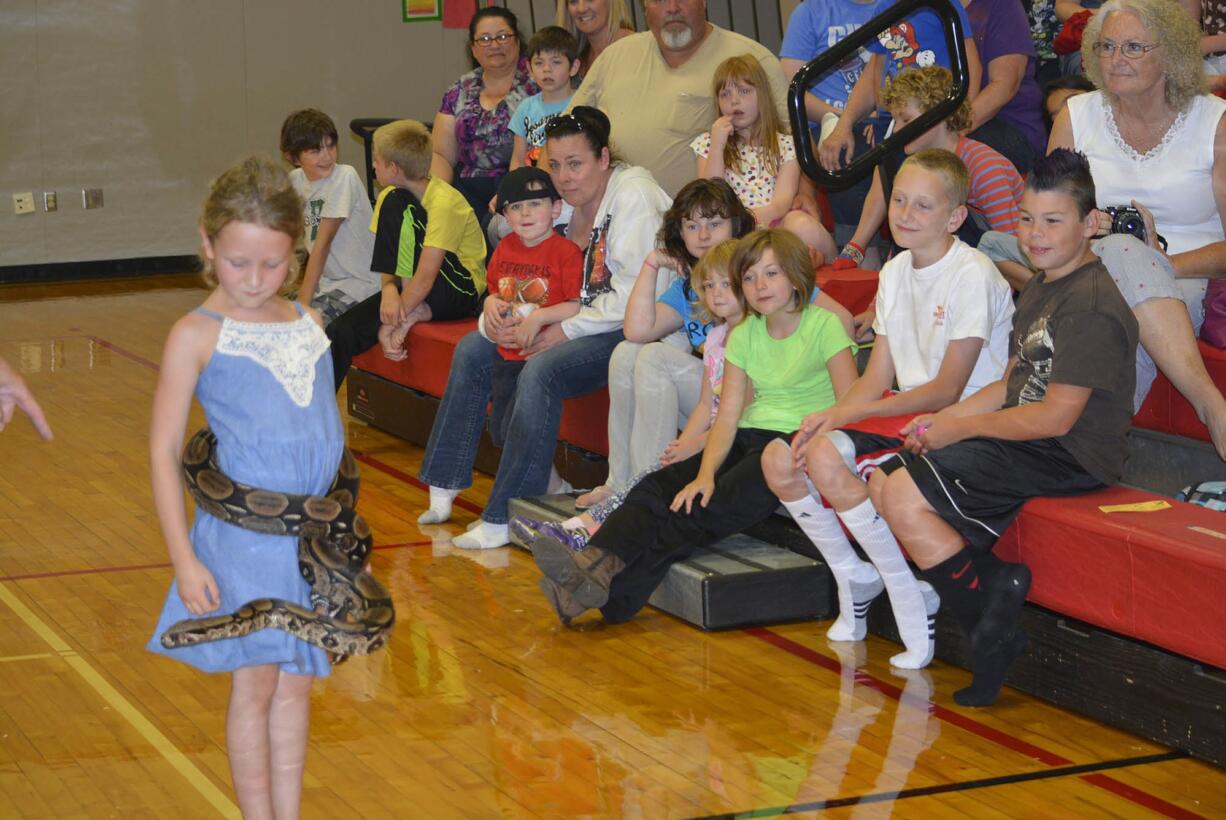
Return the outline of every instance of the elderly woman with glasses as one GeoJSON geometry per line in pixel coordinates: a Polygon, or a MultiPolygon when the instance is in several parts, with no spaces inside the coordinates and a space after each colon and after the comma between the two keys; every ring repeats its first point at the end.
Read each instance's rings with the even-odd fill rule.
{"type": "Polygon", "coordinates": [[[469,46],[474,68],[451,85],[444,95],[432,129],[434,156],[430,174],[450,183],[462,193],[484,225],[489,217],[489,203],[496,191],[498,182],[508,169],[513,147],[513,135],[509,127],[511,115],[522,100],[539,92],[529,73],[527,61],[522,55],[522,37],[515,14],[501,6],[477,10],[469,25],[469,46]]]}
{"type": "MultiPolygon", "coordinates": [[[[1083,35],[1082,58],[1087,76],[1100,90],[1071,98],[1056,119],[1048,148],[1071,148],[1087,155],[1095,183],[1099,208],[1136,205],[1144,218],[1149,252],[1128,235],[1112,235],[1094,246],[1136,315],[1140,328],[1136,405],[1142,401],[1155,375],[1155,364],[1185,396],[1208,427],[1219,454],[1226,458],[1226,403],[1207,375],[1193,337],[1204,319],[1207,278],[1220,276],[1226,267],[1226,146],[1225,101],[1207,94],[1197,25],[1179,4],[1165,0],[1110,0],[1092,17],[1083,35]],[[1165,241],[1164,253],[1158,250],[1160,235],[1165,241]]],[[[1101,230],[1110,231],[1113,219],[1100,213],[1101,230]]]]}

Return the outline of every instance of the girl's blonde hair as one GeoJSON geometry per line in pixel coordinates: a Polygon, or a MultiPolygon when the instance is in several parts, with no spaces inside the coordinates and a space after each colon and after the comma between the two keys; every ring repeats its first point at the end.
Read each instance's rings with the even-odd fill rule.
{"type": "MultiPolygon", "coordinates": [[[[625,0],[608,0],[608,17],[607,30],[610,37],[614,37],[620,29],[625,29],[631,31],[635,30],[634,22],[629,9],[625,0]]],[[[582,60],[590,50],[590,43],[586,35],[578,31],[573,19],[570,14],[567,0],[557,0],[555,20],[555,25],[564,28],[577,38],[579,49],[579,55],[582,60]]]]}
{"type": "MultiPolygon", "coordinates": [[[[296,288],[300,265],[296,252],[304,237],[304,204],[282,167],[267,157],[253,156],[224,172],[212,182],[198,222],[211,243],[225,227],[233,221],[254,224],[289,235],[294,250],[289,261],[289,273],[281,289],[282,296],[296,288]]],[[[202,252],[202,276],[208,287],[216,287],[218,283],[212,264],[202,252]]]]}
{"type": "Polygon", "coordinates": [[[1084,29],[1081,50],[1084,75],[1111,101],[1114,97],[1105,87],[1103,74],[1095,47],[1100,40],[1103,26],[1108,18],[1117,13],[1126,12],[1135,16],[1160,48],[1156,53],[1163,66],[1165,101],[1173,112],[1181,112],[1188,108],[1194,98],[1208,91],[1199,43],[1201,29],[1181,5],[1167,0],[1108,0],[1091,18],[1084,29]]]}
{"type": "MultiPolygon", "coordinates": [[[[701,297],[704,292],[703,286],[707,279],[720,274],[726,275],[731,281],[731,261],[738,243],[737,239],[729,239],[709,249],[692,267],[689,277],[690,287],[700,298],[692,311],[692,318],[704,324],[724,322],[710,313],[701,297]]],[[[740,306],[742,315],[745,311],[745,304],[743,296],[737,289],[733,288],[734,295],[740,306]]]]}
{"type": "MultiPolygon", "coordinates": [[[[713,77],[713,94],[716,117],[722,116],[719,107],[719,94],[729,82],[741,82],[756,88],[758,100],[758,121],[753,129],[752,139],[762,150],[767,173],[774,175],[778,173],[781,162],[779,146],[779,135],[785,131],[780,122],[768,79],[765,72],[756,58],[750,55],[742,55],[726,59],[718,66],[713,77]]],[[[724,151],[724,163],[726,167],[739,173],[743,172],[739,151],[742,139],[734,132],[727,142],[724,151]]]]}
{"type": "Polygon", "coordinates": [[[793,312],[800,310],[810,302],[815,288],[815,273],[808,247],[790,230],[766,228],[756,230],[737,242],[731,262],[731,269],[733,290],[749,312],[756,316],[761,315],[749,305],[743,294],[743,278],[749,268],[758,263],[767,250],[772,251],[777,263],[788,279],[793,289],[793,312]]]}

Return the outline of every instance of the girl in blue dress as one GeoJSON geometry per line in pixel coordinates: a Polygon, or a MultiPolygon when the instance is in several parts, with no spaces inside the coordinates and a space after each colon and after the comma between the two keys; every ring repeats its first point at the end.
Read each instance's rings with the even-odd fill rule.
{"type": "Polygon", "coordinates": [[[252,533],[198,510],[189,534],[182,482],[181,448],[194,393],[199,399],[218,444],[219,467],[235,481],[284,493],[323,494],[336,474],[345,445],[334,393],[328,343],[315,312],[284,297],[299,271],[294,249],[303,234],[303,208],[284,171],[267,160],[252,158],[222,174],[211,187],[200,221],[205,280],[215,288],[202,305],[173,326],[165,346],[153,410],[150,438],[153,495],[175,575],[150,648],[209,672],[232,672],[232,687],[226,722],[226,740],[236,797],[245,818],[298,817],[308,732],[312,678],[331,672],[326,652],[275,628],[176,649],[164,649],[158,640],[168,626],[186,618],[232,612],[252,599],[277,597],[310,608],[309,587],[299,573],[296,537],[252,533]]]}

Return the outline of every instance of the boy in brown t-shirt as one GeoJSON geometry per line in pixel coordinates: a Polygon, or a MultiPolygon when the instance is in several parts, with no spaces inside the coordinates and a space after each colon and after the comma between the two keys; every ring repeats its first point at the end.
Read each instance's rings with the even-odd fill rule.
{"type": "Polygon", "coordinates": [[[1002,379],[936,414],[920,416],[903,428],[907,450],[880,468],[887,477],[881,491],[883,517],[970,637],[973,683],[953,695],[962,706],[987,706],[994,702],[1011,663],[1024,651],[1027,640],[1019,618],[1030,583],[1029,568],[991,557],[992,547],[1029,497],[1081,494],[1120,480],[1126,452],[1125,436],[1131,421],[1138,331],[1135,319],[1106,270],[1089,249],[1096,230],[1094,184],[1084,155],[1059,149],[1034,165],[1021,202],[1018,241],[1040,273],[1025,286],[1017,302],[1010,342],[1010,362],[1002,379]]]}

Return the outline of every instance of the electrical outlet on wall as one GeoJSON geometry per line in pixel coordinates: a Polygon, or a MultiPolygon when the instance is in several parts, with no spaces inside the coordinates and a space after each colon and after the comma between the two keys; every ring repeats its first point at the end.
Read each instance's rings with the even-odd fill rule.
{"type": "Polygon", "coordinates": [[[103,189],[100,188],[82,189],[82,200],[84,209],[103,208],[103,189]]]}
{"type": "Polygon", "coordinates": [[[19,215],[24,214],[34,213],[35,209],[34,200],[34,196],[32,192],[13,193],[13,198],[14,212],[19,215]]]}
{"type": "Polygon", "coordinates": [[[47,212],[53,212],[58,210],[58,204],[57,193],[54,191],[46,191],[43,193],[44,205],[44,210],[47,212]]]}

